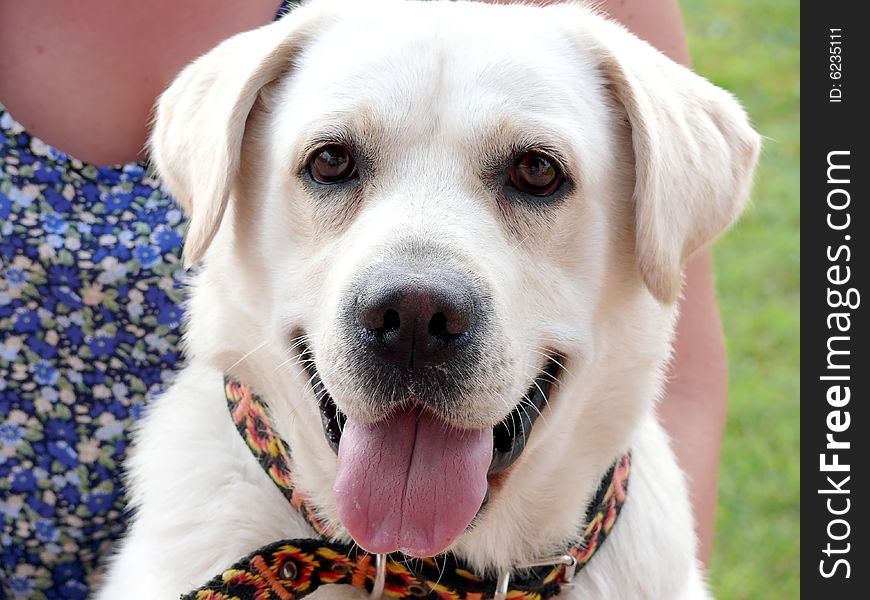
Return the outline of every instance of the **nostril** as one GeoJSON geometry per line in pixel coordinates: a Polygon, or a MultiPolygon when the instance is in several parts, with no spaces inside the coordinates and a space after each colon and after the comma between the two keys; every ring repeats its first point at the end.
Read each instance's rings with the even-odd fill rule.
{"type": "Polygon", "coordinates": [[[362,311],[359,316],[359,322],[368,331],[382,335],[396,331],[400,329],[401,323],[400,314],[397,310],[392,308],[375,307],[368,310],[362,311]]]}
{"type": "Polygon", "coordinates": [[[463,313],[450,318],[443,312],[439,312],[434,314],[429,323],[428,327],[428,331],[430,335],[442,341],[449,342],[459,337],[468,331],[469,327],[469,317],[463,313]]]}
{"type": "Polygon", "coordinates": [[[440,312],[432,317],[428,325],[428,331],[430,335],[443,341],[449,341],[453,336],[450,335],[447,329],[447,316],[440,312]]]}
{"type": "Polygon", "coordinates": [[[388,309],[384,314],[382,333],[385,333],[398,330],[400,329],[400,316],[397,310],[392,309],[388,309]]]}

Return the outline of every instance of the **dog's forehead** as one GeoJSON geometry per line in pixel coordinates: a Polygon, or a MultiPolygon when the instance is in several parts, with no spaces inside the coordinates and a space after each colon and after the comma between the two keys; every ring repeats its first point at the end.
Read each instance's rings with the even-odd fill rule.
{"type": "Polygon", "coordinates": [[[304,115],[345,118],[349,115],[382,128],[386,134],[401,134],[406,141],[417,131],[421,136],[431,135],[434,120],[442,131],[455,132],[474,139],[492,129],[504,130],[507,124],[551,132],[583,129],[582,124],[574,121],[585,114],[601,114],[600,78],[593,63],[574,56],[579,52],[566,33],[555,27],[541,9],[528,6],[504,7],[458,3],[403,2],[373,5],[370,11],[353,11],[316,36],[297,60],[291,83],[293,103],[304,115]]]}

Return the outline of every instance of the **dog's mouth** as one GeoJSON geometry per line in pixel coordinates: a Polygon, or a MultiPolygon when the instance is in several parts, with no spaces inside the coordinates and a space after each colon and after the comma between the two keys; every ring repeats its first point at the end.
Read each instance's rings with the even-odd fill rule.
{"type": "MultiPolygon", "coordinates": [[[[494,475],[507,469],[520,457],[528,441],[530,433],[536,421],[548,403],[553,386],[557,382],[561,369],[561,356],[554,353],[547,356],[545,364],[527,391],[509,414],[500,422],[492,428],[493,446],[492,458],[488,470],[488,475],[494,475]]],[[[310,348],[305,345],[301,351],[301,357],[310,378],[310,384],[317,395],[322,424],[327,441],[334,452],[338,454],[342,433],[347,419],[334,402],[319,375],[310,348]]]]}
{"type": "Polygon", "coordinates": [[[546,407],[562,368],[559,354],[550,355],[527,391],[506,418],[491,428],[461,429],[450,425],[420,402],[401,403],[384,418],[374,423],[365,423],[348,418],[339,409],[320,378],[310,348],[304,347],[300,353],[318,400],[323,428],[328,442],[338,457],[334,489],[339,517],[356,542],[365,550],[376,553],[402,552],[407,555],[419,557],[433,556],[443,551],[473,523],[488,500],[490,488],[522,454],[536,419],[546,407]]]}

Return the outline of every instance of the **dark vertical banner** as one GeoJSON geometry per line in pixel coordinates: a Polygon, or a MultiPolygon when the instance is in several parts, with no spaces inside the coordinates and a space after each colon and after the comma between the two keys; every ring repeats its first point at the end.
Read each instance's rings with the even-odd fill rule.
{"type": "Polygon", "coordinates": [[[870,136],[870,86],[867,81],[870,64],[870,26],[862,16],[863,2],[809,2],[802,4],[801,49],[801,224],[802,303],[801,402],[801,589],[807,598],[864,599],[870,594],[870,565],[867,561],[870,533],[867,529],[870,447],[869,406],[870,400],[870,334],[867,314],[870,297],[868,287],[870,220],[868,188],[870,136]]]}

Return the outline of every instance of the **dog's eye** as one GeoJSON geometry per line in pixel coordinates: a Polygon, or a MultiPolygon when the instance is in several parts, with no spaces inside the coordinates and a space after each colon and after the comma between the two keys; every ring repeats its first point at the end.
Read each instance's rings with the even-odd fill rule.
{"type": "Polygon", "coordinates": [[[318,149],[308,165],[309,173],[314,180],[321,184],[333,184],[346,181],[357,176],[356,164],[348,149],[344,146],[337,144],[331,144],[318,149]]]}
{"type": "Polygon", "coordinates": [[[519,191],[532,195],[541,197],[548,196],[555,192],[564,181],[564,177],[556,165],[554,160],[536,151],[529,151],[520,155],[510,170],[509,175],[510,184],[519,191]]]}

